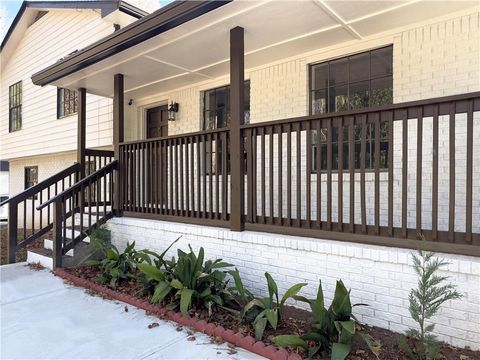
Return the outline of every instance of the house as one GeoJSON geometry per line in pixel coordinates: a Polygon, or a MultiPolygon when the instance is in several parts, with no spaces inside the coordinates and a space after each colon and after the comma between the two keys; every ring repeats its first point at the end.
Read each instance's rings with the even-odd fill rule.
{"type": "MultiPolygon", "coordinates": [[[[1,134],[0,151],[2,158],[10,162],[10,188],[5,191],[6,196],[16,194],[54,175],[60,170],[73,164],[76,159],[76,142],[71,139],[76,135],[77,111],[77,102],[76,93],[67,89],[50,87],[42,88],[37,87],[29,80],[32,74],[63,57],[121,28],[146,15],[147,13],[123,1],[110,0],[106,1],[80,1],[68,2],[48,1],[36,2],[24,1],[19,11],[1,44],[1,134]]],[[[86,98],[89,104],[87,131],[89,137],[88,146],[93,149],[111,149],[111,134],[112,104],[111,99],[90,95],[86,98]]],[[[26,226],[30,228],[32,217],[29,210],[25,217],[26,226]]],[[[96,169],[92,159],[88,165],[90,170],[96,169]]],[[[29,205],[38,206],[39,198],[29,205]]],[[[5,206],[2,211],[7,211],[5,206]]]]}
{"type": "MultiPolygon", "coordinates": [[[[408,292],[417,283],[410,258],[411,251],[423,246],[440,253],[451,264],[445,273],[457,283],[465,298],[450,302],[436,321],[436,332],[445,342],[479,349],[480,276],[480,8],[477,1],[357,2],[313,0],[309,1],[214,1],[173,3],[33,74],[33,85],[63,88],[78,92],[78,123],[76,136],[78,164],[64,170],[56,178],[9,202],[12,215],[19,216],[26,197],[44,194],[55,183],[77,176],[78,182],[56,196],[44,195],[40,205],[32,211],[49,216],[35,235],[53,229],[53,266],[62,266],[97,224],[106,224],[116,245],[134,241],[141,247],[162,251],[175,238],[182,234],[181,245],[203,246],[207,253],[237,264],[248,286],[260,292],[263,288],[254,280],[266,270],[275,275],[284,290],[294,282],[322,282],[328,294],[339,277],[351,288],[353,301],[372,305],[356,313],[363,322],[402,332],[412,323],[408,313],[408,292]],[[89,147],[87,94],[113,98],[113,160],[86,177],[85,169],[89,147]]],[[[18,228],[14,221],[9,229],[10,255],[33,238],[17,243],[18,228]]],[[[307,296],[314,297],[315,286],[306,289],[307,296]]]]}

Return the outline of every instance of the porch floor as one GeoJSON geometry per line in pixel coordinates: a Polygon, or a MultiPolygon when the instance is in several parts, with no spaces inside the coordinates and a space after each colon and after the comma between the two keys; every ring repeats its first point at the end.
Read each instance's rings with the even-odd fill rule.
{"type": "Polygon", "coordinates": [[[37,271],[32,270],[23,263],[0,266],[0,311],[1,317],[0,358],[6,359],[127,359],[263,359],[262,357],[238,348],[236,354],[232,355],[227,354],[228,348],[226,344],[219,345],[211,344],[208,336],[195,332],[196,341],[188,341],[186,331],[177,331],[174,323],[163,321],[155,317],[145,315],[145,311],[129,306],[125,313],[125,304],[117,301],[107,300],[86,294],[84,290],[66,284],[47,270],[37,271]],[[148,330],[148,325],[156,321],[160,326],[148,330]]]}

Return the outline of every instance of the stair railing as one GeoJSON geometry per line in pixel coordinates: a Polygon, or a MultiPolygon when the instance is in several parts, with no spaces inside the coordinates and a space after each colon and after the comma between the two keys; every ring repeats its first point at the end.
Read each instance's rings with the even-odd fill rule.
{"type": "Polygon", "coordinates": [[[113,161],[74,184],[70,187],[42,204],[36,209],[40,210],[49,206],[53,205],[53,268],[62,267],[62,261],[63,257],[69,250],[74,248],[78,243],[91,234],[94,229],[113,217],[114,202],[114,173],[118,167],[118,161],[113,161]],[[79,219],[76,219],[76,214],[80,214],[79,219]],[[67,231],[71,231],[70,236],[67,236],[67,231]],[[80,235],[75,235],[77,231],[80,235]],[[87,216],[86,220],[83,215],[87,216]]]}
{"type": "Polygon", "coordinates": [[[0,206],[8,205],[8,262],[14,264],[17,252],[51,230],[53,226],[53,205],[44,207],[40,210],[36,209],[36,204],[41,203],[52,198],[73,184],[79,171],[79,164],[76,163],[54,175],[44,180],[20,193],[9,198],[0,204],[0,206]]]}

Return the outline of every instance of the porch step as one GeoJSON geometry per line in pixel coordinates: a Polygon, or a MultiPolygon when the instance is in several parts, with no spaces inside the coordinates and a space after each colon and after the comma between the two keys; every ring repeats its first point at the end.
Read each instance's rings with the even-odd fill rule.
{"type": "MultiPolygon", "coordinates": [[[[75,266],[79,264],[88,259],[93,252],[94,251],[91,245],[82,241],[75,246],[75,249],[70,250],[67,254],[63,256],[63,266],[66,267],[75,266]]],[[[53,270],[53,253],[51,249],[47,248],[35,248],[27,251],[27,263],[39,263],[46,268],[53,270]]],[[[47,240],[51,242],[47,246],[53,245],[53,241],[52,243],[51,240],[47,240]]]]}

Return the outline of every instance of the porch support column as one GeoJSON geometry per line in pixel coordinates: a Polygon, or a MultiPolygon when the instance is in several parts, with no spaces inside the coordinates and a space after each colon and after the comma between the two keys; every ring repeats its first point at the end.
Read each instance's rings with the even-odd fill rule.
{"type": "Polygon", "coordinates": [[[80,166],[79,174],[79,178],[77,181],[85,177],[86,167],[85,157],[86,143],[86,88],[78,88],[78,108],[77,141],[77,162],[80,166]]]}
{"type": "MultiPolygon", "coordinates": [[[[114,87],[113,110],[113,137],[114,159],[120,162],[120,145],[124,140],[124,78],[123,74],[114,74],[114,87]]],[[[121,216],[123,206],[122,192],[123,182],[119,175],[121,168],[123,164],[119,163],[118,169],[115,173],[114,199],[114,214],[117,216],[121,216]]]]}
{"type": "Polygon", "coordinates": [[[231,172],[231,217],[230,222],[231,230],[236,231],[244,231],[244,221],[243,221],[244,207],[244,145],[240,126],[244,123],[244,29],[241,27],[236,27],[230,30],[230,108],[231,112],[230,133],[230,142],[231,146],[230,150],[231,172]]]}

